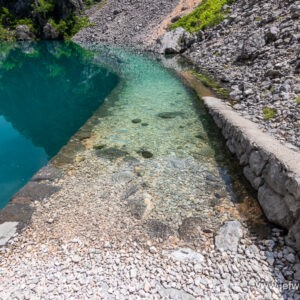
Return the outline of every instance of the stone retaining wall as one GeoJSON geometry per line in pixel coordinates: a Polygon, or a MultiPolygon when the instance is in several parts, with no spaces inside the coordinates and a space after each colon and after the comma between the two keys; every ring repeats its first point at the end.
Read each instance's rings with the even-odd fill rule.
{"type": "Polygon", "coordinates": [[[256,124],[246,119],[233,110],[232,108],[221,100],[213,97],[203,97],[205,104],[217,125],[222,131],[222,133],[226,140],[226,144],[231,152],[236,155],[242,168],[245,176],[258,193],[258,200],[267,218],[271,222],[289,230],[289,236],[295,243],[296,248],[300,251],[300,153],[292,150],[283,145],[273,137],[268,134],[261,131],[256,124]]]}

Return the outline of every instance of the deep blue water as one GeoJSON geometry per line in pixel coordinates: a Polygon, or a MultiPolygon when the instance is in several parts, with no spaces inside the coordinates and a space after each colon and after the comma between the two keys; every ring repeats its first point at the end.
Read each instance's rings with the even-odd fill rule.
{"type": "Polygon", "coordinates": [[[20,43],[8,44],[0,43],[0,208],[4,206],[15,193],[43,166],[65,145],[70,138],[85,122],[102,103],[119,81],[118,77],[104,68],[94,63],[92,53],[72,43],[52,42],[40,42],[34,44],[20,43]]]}

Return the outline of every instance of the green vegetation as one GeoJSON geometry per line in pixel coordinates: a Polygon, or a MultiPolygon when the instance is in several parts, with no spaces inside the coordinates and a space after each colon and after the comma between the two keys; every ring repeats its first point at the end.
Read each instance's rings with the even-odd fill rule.
{"type": "Polygon", "coordinates": [[[87,17],[80,17],[76,15],[73,15],[67,19],[63,20],[60,20],[60,21],[56,23],[54,19],[50,18],[48,21],[53,27],[57,32],[59,35],[65,39],[69,39],[73,36],[81,29],[92,25],[87,17]]]}
{"type": "Polygon", "coordinates": [[[108,0],[102,0],[98,7],[98,10],[100,10],[107,4],[108,0]]]}
{"type": "Polygon", "coordinates": [[[216,82],[209,77],[203,74],[197,72],[193,72],[194,76],[196,76],[206,87],[210,88],[216,92],[216,93],[224,98],[229,98],[229,92],[224,88],[220,86],[220,84],[216,82]]]}
{"type": "Polygon", "coordinates": [[[180,19],[169,28],[172,30],[178,27],[182,27],[186,30],[192,33],[200,30],[204,30],[209,27],[213,27],[219,24],[225,17],[227,13],[223,8],[225,4],[231,4],[235,0],[203,0],[201,4],[191,13],[187,15],[180,19]]]}
{"type": "Polygon", "coordinates": [[[300,95],[296,97],[296,101],[297,105],[300,105],[300,95]]]}
{"type": "Polygon", "coordinates": [[[37,0],[33,5],[33,11],[36,13],[41,15],[45,18],[54,10],[55,6],[54,2],[51,0],[37,0]]]}
{"type": "Polygon", "coordinates": [[[265,121],[270,120],[276,117],[277,113],[276,109],[270,108],[271,107],[267,107],[263,108],[263,117],[265,121]]]}
{"type": "MultiPolygon", "coordinates": [[[[29,18],[16,18],[7,8],[3,7],[0,8],[0,40],[12,41],[15,40],[15,30],[18,25],[27,25],[34,34],[38,37],[43,37],[43,27],[48,21],[58,33],[58,38],[69,39],[77,33],[82,28],[92,25],[87,17],[78,15],[76,11],[75,11],[63,19],[59,18],[58,8],[54,0],[36,0],[32,6],[32,11],[29,18]]],[[[84,3],[88,6],[94,4],[98,0],[85,0],[84,3]]]]}

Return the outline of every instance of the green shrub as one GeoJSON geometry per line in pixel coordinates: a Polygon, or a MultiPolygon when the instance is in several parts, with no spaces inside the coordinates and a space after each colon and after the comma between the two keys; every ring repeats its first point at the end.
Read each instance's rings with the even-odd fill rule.
{"type": "Polygon", "coordinates": [[[53,1],[54,0],[37,0],[33,6],[33,9],[35,13],[41,14],[44,18],[51,13],[54,9],[55,5],[53,1]]]}
{"type": "Polygon", "coordinates": [[[60,20],[59,22],[55,22],[55,20],[51,18],[47,21],[51,24],[61,37],[68,39],[75,35],[79,30],[83,28],[92,25],[87,17],[80,17],[75,14],[64,20],[60,20]]]}
{"type": "Polygon", "coordinates": [[[6,28],[4,28],[0,23],[0,42],[1,40],[6,41],[13,41],[15,40],[15,36],[13,32],[10,30],[6,28]]]}
{"type": "Polygon", "coordinates": [[[82,16],[84,17],[80,16],[74,15],[71,22],[72,26],[71,25],[70,35],[71,37],[75,35],[77,32],[83,28],[88,27],[92,25],[88,18],[89,17],[82,16]]]}
{"type": "Polygon", "coordinates": [[[299,105],[300,105],[300,95],[296,97],[296,104],[299,105]]]}
{"type": "Polygon", "coordinates": [[[264,120],[270,120],[276,117],[277,113],[276,109],[270,108],[271,107],[267,107],[263,108],[263,116],[264,120]]]}
{"type": "Polygon", "coordinates": [[[178,27],[182,27],[186,30],[192,33],[200,30],[204,30],[209,27],[213,27],[219,24],[225,18],[226,14],[223,10],[223,6],[226,4],[231,4],[234,0],[203,0],[202,2],[194,11],[180,19],[169,27],[172,30],[178,27]]]}

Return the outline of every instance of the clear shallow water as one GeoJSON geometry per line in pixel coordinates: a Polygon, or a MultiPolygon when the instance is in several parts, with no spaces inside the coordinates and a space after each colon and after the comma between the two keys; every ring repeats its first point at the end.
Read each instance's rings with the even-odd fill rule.
{"type": "MultiPolygon", "coordinates": [[[[47,163],[100,106],[99,114],[93,116],[99,121],[93,128],[92,138],[83,144],[99,157],[124,153],[127,159],[137,159],[141,165],[145,185],[150,187],[149,192],[155,199],[151,213],[149,217],[173,224],[180,224],[187,216],[203,217],[216,224],[231,217],[227,214],[233,207],[233,202],[253,199],[244,186],[238,171],[231,162],[219,131],[194,92],[187,88],[173,72],[167,69],[157,60],[144,55],[120,49],[105,47],[91,47],[87,51],[76,45],[52,42],[47,43],[2,45],[0,49],[0,174],[0,206],[4,206],[14,193],[27,182],[38,169],[47,163]],[[211,217],[216,214],[215,203],[224,213],[223,217],[211,217]]],[[[111,163],[111,168],[127,168],[124,159],[124,166],[111,163]]],[[[260,213],[253,207],[254,213],[259,217],[260,213]]],[[[109,172],[102,175],[110,177],[109,172]]]]}
{"type": "MultiPolygon", "coordinates": [[[[112,178],[122,178],[124,173],[132,171],[131,162],[137,165],[142,182],[139,183],[150,196],[151,204],[146,219],[153,220],[167,224],[175,229],[188,218],[200,218],[216,229],[224,221],[234,218],[240,218],[240,212],[254,223],[261,224],[261,212],[242,177],[239,168],[234,164],[232,156],[228,153],[220,132],[195,93],[184,85],[182,81],[172,71],[162,66],[161,62],[146,56],[118,49],[94,47],[95,61],[110,68],[120,76],[121,82],[101,108],[106,114],[99,114],[99,122],[93,129],[92,140],[88,144],[89,149],[99,157],[105,171],[105,176],[111,177],[110,170],[115,167],[112,178]],[[108,157],[113,160],[107,169],[104,160],[108,157]]],[[[134,195],[132,201],[135,202],[138,196],[134,195]]],[[[115,191],[108,183],[109,189],[115,191]]],[[[94,160],[88,156],[87,160],[94,160]]]]}
{"type": "Polygon", "coordinates": [[[0,208],[4,206],[15,193],[33,176],[35,172],[47,163],[85,122],[103,102],[117,84],[119,80],[118,76],[108,71],[105,67],[94,64],[92,53],[72,43],[48,42],[41,42],[34,44],[23,43],[19,44],[0,44],[0,208]]]}

